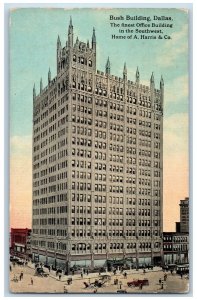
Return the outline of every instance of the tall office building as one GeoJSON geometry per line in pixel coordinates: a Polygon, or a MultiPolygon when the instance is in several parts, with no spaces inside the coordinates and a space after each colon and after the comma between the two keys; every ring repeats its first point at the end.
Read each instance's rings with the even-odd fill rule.
{"type": "Polygon", "coordinates": [[[57,40],[57,76],[52,79],[50,69],[48,75],[48,84],[44,89],[41,79],[40,84],[40,93],[36,95],[35,85],[33,89],[33,194],[32,249],[33,257],[51,264],[60,265],[66,269],[75,264],[82,264],[87,266],[102,265],[106,260],[124,258],[137,263],[156,263],[160,261],[162,256],[162,219],[163,209],[162,205],[163,189],[163,115],[164,83],[162,77],[160,83],[160,89],[156,89],[153,73],[150,79],[150,87],[140,84],[140,74],[137,68],[135,81],[128,80],[126,62],[123,66],[123,78],[111,75],[110,58],[107,59],[105,72],[97,71],[96,66],[96,34],[93,28],[91,45],[77,39],[74,43],[72,19],[70,20],[67,45],[62,45],[59,36],[57,40]]]}
{"type": "Polygon", "coordinates": [[[189,199],[187,196],[184,200],[180,200],[180,205],[179,203],[180,209],[180,232],[183,233],[189,233],[189,199]]]}

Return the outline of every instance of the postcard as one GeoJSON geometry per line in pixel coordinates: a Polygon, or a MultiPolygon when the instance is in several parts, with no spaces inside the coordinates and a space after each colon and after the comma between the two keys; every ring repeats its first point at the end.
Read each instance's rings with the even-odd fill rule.
{"type": "Polygon", "coordinates": [[[10,10],[9,31],[10,78],[10,254],[10,289],[11,293],[104,294],[148,294],[189,293],[189,217],[188,106],[189,102],[188,83],[188,59],[189,9],[167,8],[78,8],[72,9],[66,8],[18,8],[10,10]]]}

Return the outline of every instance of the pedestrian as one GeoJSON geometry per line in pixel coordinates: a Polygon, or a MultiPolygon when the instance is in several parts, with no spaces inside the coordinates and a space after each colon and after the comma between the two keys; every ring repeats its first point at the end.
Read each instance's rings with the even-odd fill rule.
{"type": "Polygon", "coordinates": [[[127,273],[125,271],[124,276],[125,280],[127,277],[127,273]]]}
{"type": "Polygon", "coordinates": [[[33,279],[31,277],[31,285],[33,285],[33,279]]]}
{"type": "Polygon", "coordinates": [[[59,274],[59,280],[61,280],[61,274],[59,274]]]}
{"type": "Polygon", "coordinates": [[[160,277],[159,282],[160,285],[162,281],[160,277]]]}
{"type": "Polygon", "coordinates": [[[161,283],[161,289],[163,289],[163,280],[161,283]]]}
{"type": "Polygon", "coordinates": [[[171,268],[171,275],[173,275],[173,270],[171,268]]]}
{"type": "Polygon", "coordinates": [[[181,275],[181,280],[183,278],[183,274],[181,272],[180,277],[181,275]]]}
{"type": "Polygon", "coordinates": [[[140,288],[142,291],[143,286],[142,282],[139,286],[139,290],[140,288]]]}
{"type": "Polygon", "coordinates": [[[89,273],[88,268],[87,270],[87,276],[89,273]]]}
{"type": "Polygon", "coordinates": [[[83,278],[83,273],[81,271],[81,278],[83,278]]]}

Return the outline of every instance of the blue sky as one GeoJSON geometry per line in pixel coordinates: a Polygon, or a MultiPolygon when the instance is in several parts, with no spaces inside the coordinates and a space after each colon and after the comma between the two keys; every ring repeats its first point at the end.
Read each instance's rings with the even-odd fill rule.
{"type": "MultiPolygon", "coordinates": [[[[58,33],[64,46],[67,39],[67,33],[69,18],[72,14],[74,29],[74,37],[84,41],[91,40],[92,28],[94,26],[96,30],[97,44],[97,69],[104,70],[107,57],[110,56],[111,66],[111,73],[122,77],[122,72],[124,61],[127,63],[128,75],[129,80],[133,80],[137,66],[139,67],[141,79],[142,83],[149,83],[152,70],[154,72],[156,85],[158,88],[161,74],[163,75],[165,83],[165,91],[174,89],[171,85],[172,81],[186,75],[188,66],[186,51],[187,33],[187,13],[176,9],[165,9],[161,10],[157,9],[114,9],[113,11],[105,9],[76,9],[73,11],[61,9],[20,9],[12,11],[10,21],[10,46],[11,84],[11,135],[27,135],[31,133],[32,105],[32,88],[35,81],[38,93],[39,89],[39,81],[42,76],[44,87],[47,83],[47,73],[50,66],[53,78],[56,74],[56,43],[58,33]],[[110,27],[109,14],[117,15],[138,15],[143,16],[147,15],[171,16],[174,20],[173,25],[174,29],[165,29],[167,34],[173,32],[174,37],[171,41],[165,40],[112,40],[111,35],[118,32],[110,27]]],[[[165,106],[165,111],[167,117],[175,112],[187,112],[187,98],[180,94],[178,96],[181,100],[178,107],[173,99],[169,99],[165,106]]]]}
{"type": "Polygon", "coordinates": [[[97,43],[97,69],[104,71],[108,55],[111,63],[111,74],[121,77],[125,61],[127,65],[128,79],[134,81],[137,65],[140,72],[140,79],[142,84],[149,85],[151,73],[154,72],[156,88],[159,88],[161,74],[164,78],[165,90],[164,113],[164,214],[168,216],[165,227],[171,229],[178,216],[178,201],[188,195],[188,69],[188,12],[180,9],[112,9],[80,9],[70,10],[64,9],[26,8],[12,10],[10,16],[10,29],[9,33],[10,49],[10,127],[11,149],[11,210],[14,221],[19,214],[29,216],[23,226],[28,226],[31,213],[31,168],[32,112],[32,90],[35,82],[37,94],[39,90],[39,83],[42,76],[43,86],[46,86],[49,67],[54,78],[56,75],[56,41],[59,33],[62,45],[66,44],[69,20],[71,15],[74,28],[74,42],[77,36],[82,41],[91,41],[93,25],[95,27],[97,43]],[[109,16],[112,14],[116,16],[122,15],[139,16],[169,16],[173,18],[173,29],[165,29],[166,34],[171,34],[172,40],[112,40],[111,35],[119,32],[110,27],[109,16]],[[20,208],[17,212],[17,203],[20,208]]]}

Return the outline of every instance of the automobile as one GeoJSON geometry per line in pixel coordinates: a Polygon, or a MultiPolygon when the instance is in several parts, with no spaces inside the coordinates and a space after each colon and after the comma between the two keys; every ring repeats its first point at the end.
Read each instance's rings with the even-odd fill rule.
{"type": "Polygon", "coordinates": [[[35,275],[43,277],[47,277],[50,275],[44,271],[42,267],[40,267],[36,268],[36,270],[35,275]]]}
{"type": "Polygon", "coordinates": [[[80,271],[81,269],[81,267],[76,265],[73,265],[70,269],[70,271],[80,271]]]}
{"type": "Polygon", "coordinates": [[[15,257],[10,257],[10,261],[14,262],[18,262],[19,260],[19,258],[15,257]]]}
{"type": "Polygon", "coordinates": [[[152,265],[147,265],[147,269],[149,270],[149,269],[153,270],[154,266],[152,265]]]}
{"type": "Polygon", "coordinates": [[[118,292],[116,293],[123,293],[121,294],[126,293],[128,292],[125,290],[120,289],[116,291],[118,292]]]}

